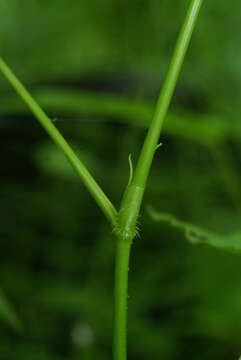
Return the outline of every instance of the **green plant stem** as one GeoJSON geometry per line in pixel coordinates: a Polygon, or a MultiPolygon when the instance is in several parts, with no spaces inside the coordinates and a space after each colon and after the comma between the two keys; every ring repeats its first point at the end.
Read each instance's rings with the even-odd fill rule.
{"type": "Polygon", "coordinates": [[[167,113],[176,84],[184,59],[197,19],[202,4],[202,0],[191,0],[184,22],[181,29],[167,74],[166,78],[164,82],[152,121],[143,145],[133,177],[131,184],[127,187],[122,200],[116,232],[118,239],[117,256],[115,296],[114,356],[114,360],[126,360],[126,326],[127,298],[129,258],[129,254],[132,241],[136,234],[137,230],[137,223],[146,184],[150,169],[157,146],[164,119],[167,113]]]}
{"type": "Polygon", "coordinates": [[[202,0],[192,0],[189,7],[183,24],[179,35],[164,83],[157,103],[154,115],[145,140],[137,165],[133,182],[138,186],[145,187],[146,182],[149,174],[152,162],[156,149],[164,120],[166,116],[177,82],[182,66],[190,41],[198,16],[202,4],[202,0]]]}
{"type": "Polygon", "coordinates": [[[115,227],[117,238],[115,281],[115,309],[114,332],[114,360],[126,360],[126,330],[128,276],[130,249],[132,241],[137,232],[136,227],[145,188],[150,169],[157,146],[162,127],[163,122],[168,110],[176,84],[183,62],[197,19],[202,2],[202,0],[191,0],[174,52],[152,121],[139,157],[138,163],[131,182],[124,193],[118,218],[118,222],[116,225],[116,211],[114,207],[84,166],[79,160],[73,151],[43,111],[14,75],[0,57],[0,69],[24,101],[29,107],[50,136],[63,152],[84,183],[87,188],[106,216],[115,227]]]}
{"type": "Polygon", "coordinates": [[[202,4],[202,0],[191,0],[184,22],[181,28],[180,32],[174,51],[168,70],[156,107],[155,112],[146,136],[134,173],[132,182],[125,193],[122,202],[119,218],[119,236],[131,242],[136,233],[136,225],[148,176],[149,174],[154,155],[156,151],[163,123],[169,107],[182,66],[198,16],[202,4]]]}
{"type": "Polygon", "coordinates": [[[38,120],[39,122],[54,142],[62,151],[90,193],[107,218],[111,223],[113,227],[116,222],[117,211],[95,180],[86,168],[60,133],[45,113],[38,104],[32,97],[13,73],[3,60],[4,59],[0,58],[0,70],[18,94],[23,100],[38,120]]]}
{"type": "Polygon", "coordinates": [[[129,260],[130,255],[131,243],[123,241],[117,239],[116,248],[115,276],[115,296],[114,307],[115,311],[114,316],[114,344],[113,349],[114,353],[113,356],[115,360],[126,360],[127,356],[126,336],[127,318],[127,300],[128,282],[129,260]]]}

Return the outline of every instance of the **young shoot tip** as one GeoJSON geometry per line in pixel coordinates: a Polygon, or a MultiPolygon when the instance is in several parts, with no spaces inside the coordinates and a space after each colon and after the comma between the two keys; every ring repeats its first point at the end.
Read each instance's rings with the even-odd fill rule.
{"type": "Polygon", "coordinates": [[[161,142],[156,146],[156,150],[157,150],[164,145],[163,144],[162,142],[161,142]]]}
{"type": "Polygon", "coordinates": [[[133,176],[133,168],[132,157],[131,152],[128,157],[129,167],[129,175],[128,186],[131,184],[133,176]]]}

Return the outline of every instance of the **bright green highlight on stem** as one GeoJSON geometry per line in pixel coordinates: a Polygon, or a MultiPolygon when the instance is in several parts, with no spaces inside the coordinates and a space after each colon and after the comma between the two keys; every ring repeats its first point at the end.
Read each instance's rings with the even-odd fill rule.
{"type": "Polygon", "coordinates": [[[148,176],[149,174],[154,155],[156,151],[163,123],[169,107],[182,66],[198,16],[202,4],[202,0],[191,0],[184,22],[182,26],[164,83],[158,100],[153,118],[143,145],[136,168],[134,173],[132,182],[125,194],[123,198],[119,219],[119,226],[118,228],[120,236],[128,241],[132,241],[136,231],[136,225],[148,176]]]}
{"type": "Polygon", "coordinates": [[[0,58],[0,70],[15,90],[27,105],[51,138],[54,142],[62,151],[92,196],[110,222],[114,225],[116,221],[117,212],[113,205],[96,182],[92,176],[57,129],[45,113],[38,104],[20,82],[13,73],[3,60],[4,59],[0,58]]]}

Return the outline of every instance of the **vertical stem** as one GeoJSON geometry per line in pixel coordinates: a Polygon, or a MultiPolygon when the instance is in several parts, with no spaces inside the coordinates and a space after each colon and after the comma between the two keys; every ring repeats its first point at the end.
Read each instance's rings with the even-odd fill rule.
{"type": "Polygon", "coordinates": [[[126,340],[127,310],[127,302],[128,282],[129,260],[130,255],[131,243],[127,241],[123,241],[122,239],[117,239],[116,246],[116,255],[115,274],[114,315],[114,335],[113,358],[115,360],[126,360],[127,358],[126,340]]]}
{"type": "Polygon", "coordinates": [[[117,251],[115,277],[115,303],[114,338],[114,360],[127,360],[126,349],[126,332],[128,273],[130,250],[132,241],[136,234],[137,230],[137,222],[141,206],[147,180],[150,170],[152,162],[157,146],[163,123],[169,107],[182,66],[191,38],[203,0],[190,0],[190,4],[182,26],[179,35],[163,86],[160,95],[153,118],[145,139],[131,183],[128,186],[123,196],[118,222],[116,227],[118,240],[117,251]]]}

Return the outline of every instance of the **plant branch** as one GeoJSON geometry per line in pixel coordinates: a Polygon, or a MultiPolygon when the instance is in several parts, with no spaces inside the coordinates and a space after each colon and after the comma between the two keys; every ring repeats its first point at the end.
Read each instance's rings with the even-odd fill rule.
{"type": "Polygon", "coordinates": [[[90,193],[107,218],[111,222],[112,226],[115,226],[117,212],[115,208],[92,176],[60,133],[45,113],[38,104],[13,73],[1,57],[0,60],[0,70],[18,94],[27,105],[42,126],[54,142],[64,154],[69,162],[84,184],[87,189],[90,193]]]}
{"type": "Polygon", "coordinates": [[[183,63],[190,41],[198,16],[201,5],[203,0],[192,0],[189,7],[183,24],[179,35],[164,83],[158,100],[153,118],[144,143],[135,172],[135,184],[144,188],[148,177],[151,165],[156,149],[164,120],[166,116],[176,85],[183,63]]]}
{"type": "Polygon", "coordinates": [[[137,221],[139,214],[146,184],[150,169],[157,146],[163,123],[173,95],[176,84],[184,59],[197,19],[202,2],[202,0],[191,0],[185,19],[180,32],[164,84],[159,97],[154,115],[142,148],[134,175],[123,196],[116,230],[117,238],[117,254],[115,280],[115,301],[114,352],[113,350],[114,360],[127,360],[126,339],[127,296],[128,282],[128,274],[130,250],[132,241],[136,234],[137,230],[137,221]]]}
{"type": "Polygon", "coordinates": [[[170,64],[168,70],[156,107],[155,112],[146,136],[134,173],[132,182],[125,193],[122,202],[119,219],[119,226],[118,228],[120,237],[125,239],[131,242],[136,232],[136,225],[140,210],[145,187],[150,170],[154,155],[156,151],[163,123],[169,107],[175,88],[190,41],[198,16],[203,0],[191,0],[184,22],[181,28],[170,64]]]}

